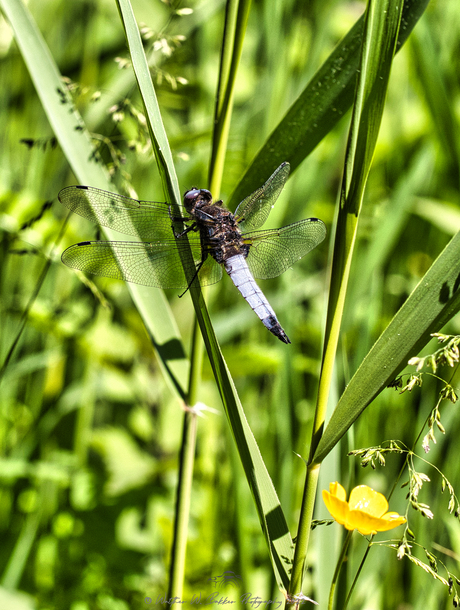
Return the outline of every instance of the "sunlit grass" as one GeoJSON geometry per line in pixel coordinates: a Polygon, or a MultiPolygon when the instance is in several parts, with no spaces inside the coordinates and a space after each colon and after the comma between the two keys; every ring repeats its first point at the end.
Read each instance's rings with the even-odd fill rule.
{"type": "MultiPolygon", "coordinates": [[[[74,182],[61,148],[21,145],[20,138],[49,139],[53,134],[17,49],[5,27],[2,31],[0,209],[1,366],[14,338],[47,256],[53,260],[0,387],[0,509],[3,544],[0,550],[1,582],[38,599],[37,607],[68,607],[79,601],[88,608],[129,607],[166,593],[182,413],[160,361],[152,358],[152,345],[124,284],[102,279],[86,285],[59,263],[59,253],[67,245],[94,236],[95,227],[72,217],[61,245],[52,250],[65,214],[57,203],[28,229],[20,230],[63,187],[74,182]]],[[[361,216],[333,384],[334,405],[371,346],[453,234],[441,219],[445,205],[458,203],[458,141],[455,128],[459,89],[453,62],[458,53],[457,5],[431,6],[393,66],[385,112],[361,216]],[[427,202],[437,204],[438,217],[423,212],[427,202]]],[[[293,452],[308,456],[324,322],[327,251],[326,244],[278,280],[263,283],[264,290],[295,339],[288,350],[275,344],[227,280],[209,289],[211,319],[293,536],[296,532],[305,465],[293,452]]],[[[227,200],[261,146],[313,74],[358,17],[354,6],[317,3],[307,6],[284,2],[275,20],[270,3],[253,3],[239,74],[221,193],[227,200]]],[[[246,587],[259,595],[279,599],[258,517],[223,417],[209,412],[199,426],[186,565],[184,599],[208,587],[207,579],[229,569],[243,575],[246,587]]],[[[115,124],[107,110],[126,95],[142,109],[133,79],[115,66],[114,58],[127,52],[115,5],[95,4],[94,13],[58,1],[29,5],[62,72],[89,89],[76,103],[92,129],[112,139],[127,158],[113,177],[117,188],[131,183],[141,198],[163,198],[151,153],[133,152],[123,142],[138,137],[134,118],[115,124]],[[100,102],[88,102],[94,91],[102,91],[100,102]]],[[[164,32],[189,36],[170,58],[154,54],[154,62],[163,71],[190,81],[174,90],[164,81],[156,89],[182,192],[193,185],[206,186],[215,91],[224,8],[214,3],[170,22],[164,32]]],[[[386,493],[397,476],[398,458],[388,459],[386,469],[360,470],[358,460],[344,457],[347,451],[398,436],[409,446],[436,401],[435,382],[426,380],[423,386],[401,396],[388,389],[378,397],[340,444],[340,454],[322,467],[349,486],[363,482],[386,493]]],[[[341,177],[347,125],[344,119],[299,166],[273,213],[277,225],[316,215],[331,225],[341,177]]],[[[388,550],[373,549],[352,601],[358,609],[371,597],[375,607],[443,607],[450,603],[443,587],[416,568],[398,562],[388,550]]],[[[421,491],[437,518],[429,522],[413,516],[417,540],[429,547],[432,541],[451,554],[460,553],[457,521],[449,518],[436,474],[429,472],[434,482],[421,491]]],[[[439,438],[428,457],[458,486],[456,405],[447,405],[441,416],[447,435],[439,438]]],[[[314,573],[305,580],[304,592],[317,600],[329,582],[314,559],[331,528],[316,528],[307,560],[314,573]]],[[[188,295],[179,300],[173,292],[168,301],[186,350],[190,344],[192,308],[188,295]]],[[[167,21],[168,10],[162,2],[134,8],[137,18],[158,31],[167,21]]],[[[209,364],[205,361],[199,399],[211,408],[222,409],[209,364]]],[[[362,550],[358,542],[350,558],[350,579],[360,561],[362,550]]],[[[104,162],[112,162],[107,148],[100,149],[104,162]]],[[[404,510],[404,494],[399,495],[397,511],[404,510]]],[[[317,517],[326,517],[325,508],[317,505],[317,517]]],[[[449,331],[459,332],[455,318],[449,331]]]]}

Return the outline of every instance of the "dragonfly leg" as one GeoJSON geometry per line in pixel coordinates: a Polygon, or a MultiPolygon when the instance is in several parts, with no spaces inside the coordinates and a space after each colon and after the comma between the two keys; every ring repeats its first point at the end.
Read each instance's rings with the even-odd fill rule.
{"type": "Polygon", "coordinates": [[[195,222],[191,226],[184,228],[186,229],[180,232],[181,233],[176,233],[174,226],[174,222],[181,222],[185,223],[191,219],[185,218],[180,216],[178,217],[173,216],[171,206],[169,206],[168,211],[169,217],[171,221],[171,225],[175,238],[180,238],[192,230],[197,231],[197,226],[195,222]]]}
{"type": "Polygon", "coordinates": [[[198,274],[205,260],[204,258],[197,266],[194,274],[186,289],[183,293],[179,295],[179,299],[180,298],[186,294],[186,293],[190,288],[198,274]]]}
{"type": "Polygon", "coordinates": [[[174,225],[172,225],[172,227],[174,234],[175,238],[177,239],[181,238],[189,232],[193,230],[194,231],[198,230],[197,229],[197,227],[196,223],[194,223],[190,226],[188,228],[187,226],[185,230],[179,233],[176,233],[174,230],[174,225]]]}

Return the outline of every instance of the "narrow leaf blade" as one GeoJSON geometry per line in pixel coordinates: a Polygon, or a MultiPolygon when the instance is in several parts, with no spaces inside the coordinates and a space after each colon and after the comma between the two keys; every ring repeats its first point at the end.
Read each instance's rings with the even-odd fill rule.
{"type": "MultiPolygon", "coordinates": [[[[292,172],[309,155],[349,109],[353,101],[359,58],[363,24],[362,16],[337,46],[313,77],[261,148],[234,191],[228,203],[230,209],[235,209],[239,202],[249,193],[253,191],[260,185],[264,178],[284,161],[290,161],[292,172]]],[[[406,0],[403,7],[402,24],[398,37],[397,50],[403,45],[428,4],[429,0],[406,0]]]]}
{"type": "Polygon", "coordinates": [[[430,268],[374,345],[353,377],[342,395],[318,446],[313,459],[316,464],[321,462],[363,411],[374,399],[399,373],[406,365],[409,359],[417,354],[430,339],[430,334],[439,331],[460,309],[460,231],[454,237],[430,268]]]}

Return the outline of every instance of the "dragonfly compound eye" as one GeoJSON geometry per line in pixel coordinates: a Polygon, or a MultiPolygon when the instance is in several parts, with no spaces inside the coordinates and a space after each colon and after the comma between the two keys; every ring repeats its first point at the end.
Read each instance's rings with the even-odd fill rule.
{"type": "Polygon", "coordinates": [[[183,198],[187,201],[192,201],[198,199],[200,196],[202,200],[211,202],[212,198],[212,195],[210,191],[206,189],[194,189],[196,188],[188,190],[185,194],[183,198]]]}
{"type": "Polygon", "coordinates": [[[191,189],[185,193],[184,198],[185,199],[189,201],[191,201],[195,199],[199,196],[200,192],[200,189],[191,189]]]}

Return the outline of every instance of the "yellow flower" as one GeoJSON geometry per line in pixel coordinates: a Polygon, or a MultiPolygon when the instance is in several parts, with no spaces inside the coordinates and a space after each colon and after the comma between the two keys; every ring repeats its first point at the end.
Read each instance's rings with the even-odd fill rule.
{"type": "Polygon", "coordinates": [[[327,508],[335,520],[349,530],[358,529],[362,535],[375,534],[379,531],[386,531],[394,528],[406,522],[406,519],[395,512],[388,512],[388,502],[383,495],[365,485],[356,486],[351,492],[347,503],[345,490],[337,481],[329,485],[330,492],[323,490],[322,495],[327,508]]]}

